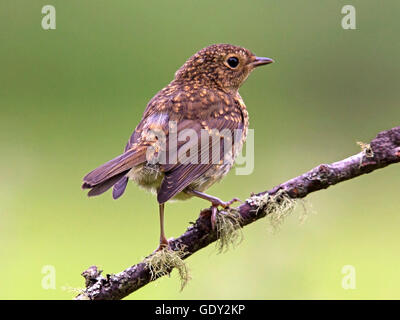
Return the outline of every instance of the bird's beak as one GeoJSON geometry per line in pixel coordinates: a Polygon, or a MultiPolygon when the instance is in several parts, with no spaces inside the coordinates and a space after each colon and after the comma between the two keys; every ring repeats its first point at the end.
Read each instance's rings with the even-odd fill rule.
{"type": "Polygon", "coordinates": [[[274,60],[270,58],[264,57],[256,57],[255,61],[253,62],[252,63],[253,67],[257,67],[263,65],[269,64],[274,62],[274,60]]]}

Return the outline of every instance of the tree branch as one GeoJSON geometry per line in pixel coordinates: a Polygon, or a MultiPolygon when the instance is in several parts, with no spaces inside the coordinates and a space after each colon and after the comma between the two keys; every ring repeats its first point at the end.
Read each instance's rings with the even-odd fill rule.
{"type": "MultiPolygon", "coordinates": [[[[343,160],[330,164],[322,164],[303,174],[279,185],[270,190],[252,196],[236,209],[241,218],[240,223],[242,227],[268,215],[270,202],[266,201],[261,203],[254,199],[267,196],[273,196],[283,192],[291,199],[305,198],[310,193],[327,188],[332,185],[342,182],[387,166],[394,163],[400,162],[400,126],[389,130],[381,132],[368,145],[361,143],[363,150],[359,153],[343,160]]],[[[74,299],[89,299],[93,300],[116,299],[121,299],[154,280],[146,263],[143,261],[117,274],[103,277],[97,267],[93,266],[82,273],[86,281],[86,289],[74,299]]],[[[184,248],[186,255],[182,258],[184,259],[217,240],[217,231],[212,230],[209,217],[201,214],[194,224],[189,227],[185,233],[176,239],[170,240],[170,248],[175,251],[184,248]]]]}

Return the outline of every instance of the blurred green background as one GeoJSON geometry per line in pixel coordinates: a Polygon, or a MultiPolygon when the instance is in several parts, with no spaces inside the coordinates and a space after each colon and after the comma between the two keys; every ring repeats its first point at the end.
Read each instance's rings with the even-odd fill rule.
{"type": "MultiPolygon", "coordinates": [[[[208,190],[212,194],[228,200],[235,196],[245,199],[250,193],[265,190],[302,173],[321,163],[330,163],[360,151],[355,141],[369,142],[380,131],[400,125],[400,81],[399,1],[217,1],[55,1],[2,0],[0,4],[0,147],[0,299],[70,299],[75,295],[71,288],[81,288],[85,285],[80,273],[92,264],[98,265],[107,273],[115,273],[137,262],[157,246],[159,228],[156,198],[131,183],[121,200],[113,201],[110,193],[89,200],[80,187],[82,177],[98,165],[119,154],[140,118],[148,100],[172,79],[174,72],[197,50],[214,43],[230,43],[246,47],[258,55],[275,58],[276,64],[254,71],[240,91],[248,107],[251,127],[255,129],[255,171],[249,176],[236,176],[233,170],[226,179],[208,190]],[[56,7],[57,30],[41,29],[41,7],[50,3],[56,7]],[[357,30],[343,30],[341,9],[344,4],[354,4],[357,15],[357,30]],[[56,289],[42,289],[42,267],[50,264],[56,269],[56,289]]],[[[400,166],[394,165],[311,195],[307,199],[309,215],[304,224],[299,223],[301,208],[287,219],[278,233],[271,236],[265,219],[245,227],[243,244],[224,254],[218,254],[212,245],[187,259],[193,278],[183,292],[179,292],[179,281],[176,273],[147,285],[127,299],[314,299],[399,298],[400,188],[400,166]],[[345,264],[356,267],[356,290],[343,290],[341,269],[345,264]]],[[[203,200],[170,203],[166,208],[166,230],[169,237],[179,236],[207,204],[203,200]]]]}

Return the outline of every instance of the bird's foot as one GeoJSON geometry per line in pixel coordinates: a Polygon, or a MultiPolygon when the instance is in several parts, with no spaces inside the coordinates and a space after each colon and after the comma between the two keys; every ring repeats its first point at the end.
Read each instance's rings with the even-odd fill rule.
{"type": "Polygon", "coordinates": [[[169,238],[167,243],[166,239],[162,241],[156,250],[152,254],[145,258],[143,262],[145,263],[150,272],[151,280],[154,280],[162,276],[169,275],[173,269],[177,269],[179,276],[181,280],[181,291],[183,288],[190,279],[189,269],[183,260],[185,256],[189,254],[189,251],[186,250],[184,245],[177,245],[173,244],[173,238],[169,238]],[[173,247],[174,249],[170,248],[173,247]]]}
{"type": "Polygon", "coordinates": [[[210,200],[212,206],[208,209],[204,210],[199,214],[202,216],[206,215],[210,215],[212,231],[216,229],[216,223],[218,211],[218,207],[223,207],[221,208],[226,209],[230,207],[233,203],[238,202],[242,203],[241,199],[235,198],[231,199],[233,200],[227,201],[225,202],[217,198],[213,198],[214,199],[210,200]]]}
{"type": "Polygon", "coordinates": [[[213,207],[217,207],[219,206],[223,208],[224,209],[229,208],[233,203],[238,202],[242,203],[242,201],[236,197],[229,201],[227,201],[225,202],[217,198],[213,199],[211,202],[213,207]]]}
{"type": "Polygon", "coordinates": [[[158,252],[169,248],[169,240],[168,240],[164,237],[165,238],[161,238],[160,241],[159,245],[153,252],[153,254],[158,252]]]}

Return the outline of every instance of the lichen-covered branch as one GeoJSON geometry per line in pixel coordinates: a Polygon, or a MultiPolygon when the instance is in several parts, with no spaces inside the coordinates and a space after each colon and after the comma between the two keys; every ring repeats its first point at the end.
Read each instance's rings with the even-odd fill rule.
{"type": "MultiPolygon", "coordinates": [[[[306,197],[310,193],[327,188],[332,185],[342,182],[387,166],[394,163],[400,162],[400,126],[389,130],[381,132],[368,144],[361,144],[363,149],[360,153],[340,161],[330,164],[322,164],[303,174],[279,185],[270,190],[253,195],[241,205],[235,209],[235,214],[239,215],[242,227],[268,215],[278,207],[283,206],[292,200],[306,197]]],[[[117,274],[102,276],[100,271],[94,265],[82,273],[86,281],[86,289],[75,298],[78,299],[89,299],[93,300],[112,299],[121,299],[164,274],[154,275],[145,260],[117,274]]],[[[219,235],[217,230],[212,230],[210,220],[205,209],[195,223],[188,228],[185,233],[170,242],[170,248],[180,253],[182,260],[186,258],[217,240],[219,235]]],[[[170,272],[174,268],[172,264],[166,272],[170,272]]]]}

